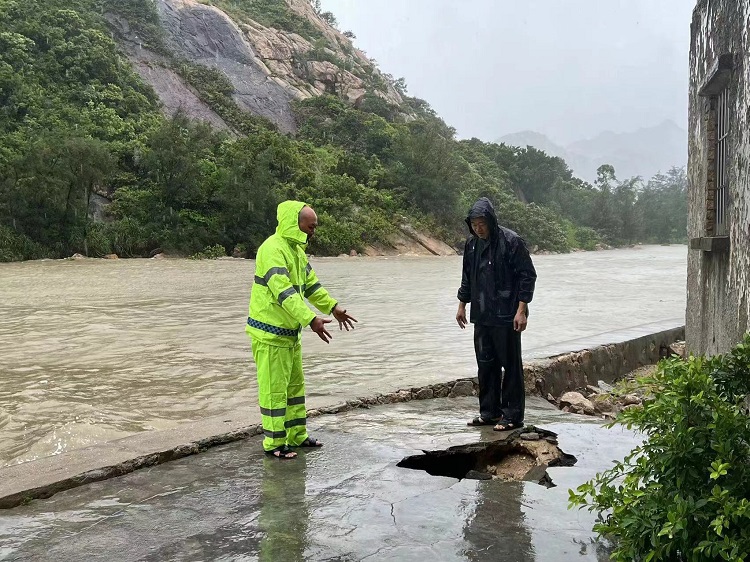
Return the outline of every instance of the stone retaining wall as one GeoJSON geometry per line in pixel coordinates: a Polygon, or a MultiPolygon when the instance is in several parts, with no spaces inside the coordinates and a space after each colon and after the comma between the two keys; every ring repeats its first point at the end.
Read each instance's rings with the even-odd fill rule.
{"type": "MultiPolygon", "coordinates": [[[[589,385],[595,385],[601,380],[611,384],[626,374],[640,367],[657,363],[662,358],[671,344],[684,339],[685,328],[682,326],[621,342],[585,349],[527,363],[524,368],[526,393],[545,397],[550,394],[556,397],[570,391],[585,388],[589,385]]],[[[478,379],[474,377],[416,388],[404,389],[388,394],[382,394],[350,401],[308,412],[309,417],[325,414],[334,414],[357,408],[431,398],[474,396],[478,395],[478,379]]]]}
{"type": "Polygon", "coordinates": [[[667,355],[668,346],[677,341],[684,340],[685,328],[681,326],[618,343],[609,344],[535,361],[525,366],[524,373],[527,393],[535,393],[545,397],[549,394],[557,397],[568,391],[586,388],[588,384],[595,385],[601,380],[608,383],[618,380],[626,374],[642,366],[654,364],[667,355]]]}

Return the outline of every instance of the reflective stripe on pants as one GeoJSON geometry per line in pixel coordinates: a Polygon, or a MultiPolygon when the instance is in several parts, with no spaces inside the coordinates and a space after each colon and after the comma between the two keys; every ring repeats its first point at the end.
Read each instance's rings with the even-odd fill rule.
{"type": "Polygon", "coordinates": [[[268,452],[284,445],[297,446],[307,438],[306,422],[305,391],[301,346],[285,347],[272,346],[252,339],[252,350],[257,369],[258,383],[258,396],[262,419],[264,437],[263,446],[268,452]]]}

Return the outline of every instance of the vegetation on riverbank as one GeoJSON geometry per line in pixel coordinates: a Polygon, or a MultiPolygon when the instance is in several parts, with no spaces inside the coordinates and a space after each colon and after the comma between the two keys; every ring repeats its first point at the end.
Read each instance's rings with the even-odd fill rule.
{"type": "MultiPolygon", "coordinates": [[[[517,148],[471,140],[456,140],[456,132],[439,118],[425,101],[406,96],[403,107],[392,106],[378,95],[375,85],[357,108],[330,94],[296,103],[299,132],[294,138],[280,133],[262,119],[244,114],[232,103],[231,86],[217,72],[190,64],[177,65],[190,84],[240,135],[219,132],[181,116],[164,118],[156,94],[141,82],[114,42],[103,14],[114,11],[127,19],[153,50],[164,52],[155,8],[149,0],[1,0],[0,11],[0,261],[67,256],[77,252],[87,255],[144,256],[156,248],[188,256],[219,244],[227,253],[240,246],[251,254],[275,226],[275,204],[286,198],[304,199],[318,209],[321,226],[311,251],[321,254],[337,254],[387,240],[401,221],[424,226],[454,245],[466,234],[462,220],[471,202],[483,195],[495,202],[501,222],[523,235],[532,248],[563,252],[575,248],[593,249],[598,243],[680,242],[685,240],[686,181],[684,171],[675,169],[644,184],[638,178],[619,182],[612,167],[603,166],[595,186],[574,178],[565,162],[532,148],[517,148]]],[[[276,24],[305,28],[303,20],[284,11],[284,0],[263,0],[276,24]]],[[[405,93],[404,80],[397,85],[405,93]]]]}
{"type": "Polygon", "coordinates": [[[723,560],[741,562],[750,556],[750,381],[750,333],[728,355],[709,358],[668,359],[661,362],[656,372],[637,380],[637,386],[646,396],[641,406],[622,410],[617,421],[645,434],[645,441],[620,462],[570,493],[571,506],[586,507],[600,516],[594,528],[599,534],[615,538],[617,547],[612,560],[621,561],[643,560],[652,562],[680,560],[702,561],[723,560]]]}

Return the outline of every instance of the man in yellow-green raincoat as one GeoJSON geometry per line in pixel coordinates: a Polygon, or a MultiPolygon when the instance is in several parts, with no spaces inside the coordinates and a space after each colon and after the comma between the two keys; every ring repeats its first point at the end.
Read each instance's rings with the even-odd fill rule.
{"type": "Polygon", "coordinates": [[[318,227],[317,216],[311,207],[299,201],[285,201],[278,206],[277,214],[278,226],[275,233],[262,244],[257,252],[255,277],[252,289],[246,331],[251,339],[253,356],[257,367],[259,398],[264,436],[263,447],[267,454],[283,459],[290,459],[297,456],[292,447],[318,447],[323,444],[309,436],[306,429],[305,386],[302,366],[301,331],[308,325],[326,344],[332,338],[325,325],[332,321],[312,312],[305,302],[305,298],[324,315],[333,314],[341,328],[351,329],[356,321],[323,288],[308,261],[305,250],[308,241],[318,227]]]}

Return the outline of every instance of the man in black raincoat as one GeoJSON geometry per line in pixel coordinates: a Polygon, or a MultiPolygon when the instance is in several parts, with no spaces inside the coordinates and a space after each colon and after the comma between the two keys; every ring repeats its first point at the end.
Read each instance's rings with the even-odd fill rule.
{"type": "Polygon", "coordinates": [[[469,425],[493,425],[498,432],[523,426],[525,403],[525,395],[521,349],[521,333],[527,328],[528,304],[532,300],[537,275],[524,241],[518,234],[499,225],[493,206],[488,198],[481,198],[472,207],[466,220],[471,234],[465,245],[461,286],[458,292],[459,305],[456,319],[462,330],[467,326],[466,305],[470,303],[470,322],[474,324],[474,341],[478,368],[480,415],[472,420],[469,425]]]}

